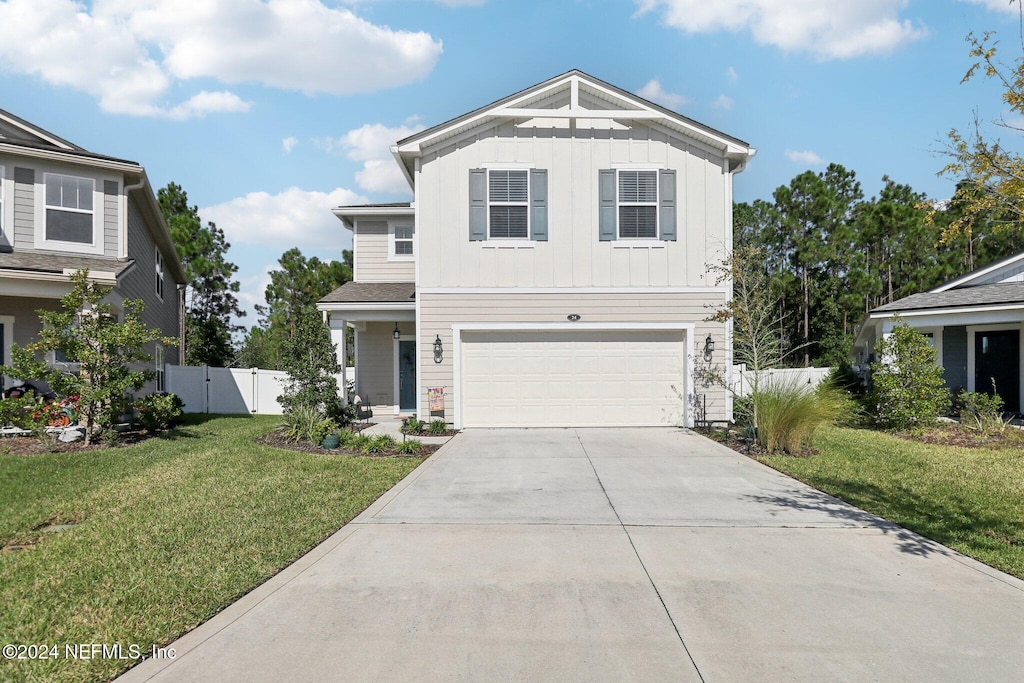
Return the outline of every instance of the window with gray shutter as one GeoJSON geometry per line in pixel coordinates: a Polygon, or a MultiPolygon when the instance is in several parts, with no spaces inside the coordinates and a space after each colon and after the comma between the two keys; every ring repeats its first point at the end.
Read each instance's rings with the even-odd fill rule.
{"type": "Polygon", "coordinates": [[[527,170],[489,170],[488,198],[489,239],[504,239],[525,238],[529,236],[528,223],[529,201],[529,175],[527,170]]]}
{"type": "Polygon", "coordinates": [[[625,239],[658,238],[658,171],[640,171],[620,170],[618,174],[618,238],[625,239]]]}
{"type": "Polygon", "coordinates": [[[93,200],[94,180],[72,176],[47,173],[44,178],[45,188],[45,214],[46,218],[45,239],[49,240],[87,244],[93,244],[93,200]]]}

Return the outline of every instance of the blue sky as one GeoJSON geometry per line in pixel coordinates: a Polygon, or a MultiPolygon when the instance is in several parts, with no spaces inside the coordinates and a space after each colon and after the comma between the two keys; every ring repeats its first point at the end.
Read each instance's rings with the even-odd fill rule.
{"type": "Polygon", "coordinates": [[[753,144],[759,153],[735,183],[736,200],[769,199],[773,190],[800,172],[838,162],[857,172],[867,196],[877,193],[884,173],[938,200],[950,196],[953,181],[935,176],[944,163],[938,154],[949,128],[967,129],[976,111],[984,122],[1004,114],[995,85],[981,81],[959,83],[970,64],[965,34],[995,29],[1005,42],[1007,60],[1019,55],[1017,6],[1003,0],[637,0],[195,0],[0,0],[0,107],[93,151],[140,162],[157,188],[173,180],[183,186],[205,220],[215,220],[227,233],[247,309],[262,301],[267,269],[292,245],[320,258],[338,258],[352,237],[329,212],[338,203],[401,201],[410,198],[386,149],[393,141],[576,67],[753,144]]]}

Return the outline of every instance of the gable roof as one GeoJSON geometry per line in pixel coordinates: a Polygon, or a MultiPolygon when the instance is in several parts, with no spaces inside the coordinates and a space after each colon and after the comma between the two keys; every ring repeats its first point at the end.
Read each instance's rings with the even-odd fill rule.
{"type": "Polygon", "coordinates": [[[400,140],[392,151],[411,183],[414,160],[423,149],[495,120],[540,118],[630,120],[645,120],[723,151],[724,156],[735,163],[733,170],[740,171],[756,151],[745,142],[578,70],[570,71],[400,140]]]}
{"type": "Polygon", "coordinates": [[[872,317],[888,317],[874,315],[911,311],[1014,304],[1024,304],[1024,282],[1012,282],[983,285],[938,291],[934,290],[909,296],[871,310],[872,317]]]}
{"type": "Polygon", "coordinates": [[[33,144],[37,146],[47,146],[62,149],[84,152],[84,149],[9,112],[0,108],[0,140],[17,144],[33,144]]]}
{"type": "Polygon", "coordinates": [[[946,282],[931,290],[931,292],[944,292],[959,287],[970,286],[970,283],[983,278],[1007,266],[1024,261],[1024,252],[1020,252],[995,262],[979,268],[964,275],[946,282]]]}

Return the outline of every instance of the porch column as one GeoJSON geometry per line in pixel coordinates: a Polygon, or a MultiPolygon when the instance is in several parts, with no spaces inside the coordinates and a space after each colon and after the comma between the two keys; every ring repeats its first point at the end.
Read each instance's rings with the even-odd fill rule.
{"type": "Polygon", "coordinates": [[[347,353],[346,342],[347,320],[335,318],[332,314],[327,313],[331,340],[332,343],[336,344],[338,361],[340,366],[340,374],[336,376],[339,381],[339,388],[341,395],[342,404],[346,406],[348,401],[347,382],[347,353]]]}

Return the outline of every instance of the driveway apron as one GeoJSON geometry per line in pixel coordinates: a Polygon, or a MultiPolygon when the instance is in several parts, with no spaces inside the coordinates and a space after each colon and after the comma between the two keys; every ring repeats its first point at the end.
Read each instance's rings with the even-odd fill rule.
{"type": "Polygon", "coordinates": [[[172,645],[175,659],[147,660],[121,678],[125,681],[627,681],[899,681],[1022,680],[1024,669],[1024,583],[830,497],[697,435],[674,429],[547,429],[543,430],[470,430],[462,433],[347,526],[284,571],[172,645]]]}

